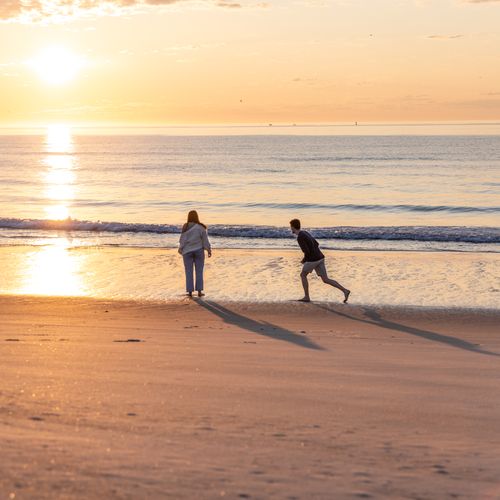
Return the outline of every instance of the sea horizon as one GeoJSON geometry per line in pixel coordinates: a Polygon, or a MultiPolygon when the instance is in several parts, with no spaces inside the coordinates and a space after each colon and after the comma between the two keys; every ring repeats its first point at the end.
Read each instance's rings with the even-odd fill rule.
{"type": "Polygon", "coordinates": [[[120,135],[125,131],[133,135],[148,135],[152,130],[161,135],[199,135],[302,135],[461,135],[500,135],[500,118],[496,120],[462,120],[384,121],[348,121],[317,123],[313,122],[300,123],[284,122],[218,123],[201,123],[163,124],[151,123],[147,124],[123,123],[75,123],[70,120],[53,120],[41,123],[0,124],[0,135],[45,135],[48,129],[62,127],[70,130],[75,135],[120,135]]]}

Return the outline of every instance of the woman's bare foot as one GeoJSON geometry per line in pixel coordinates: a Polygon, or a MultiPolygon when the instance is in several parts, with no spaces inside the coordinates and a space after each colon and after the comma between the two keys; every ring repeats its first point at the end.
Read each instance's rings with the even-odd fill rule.
{"type": "Polygon", "coordinates": [[[188,292],[187,291],[186,296],[192,298],[192,292],[188,292]]]}
{"type": "Polygon", "coordinates": [[[302,299],[298,299],[299,302],[308,302],[306,303],[310,302],[310,298],[308,297],[303,297],[302,299]]]}
{"type": "Polygon", "coordinates": [[[201,291],[198,291],[198,297],[202,297],[206,295],[201,291]]]}
{"type": "Polygon", "coordinates": [[[347,303],[351,292],[350,290],[346,290],[344,293],[345,298],[343,302],[343,303],[347,303]]]}

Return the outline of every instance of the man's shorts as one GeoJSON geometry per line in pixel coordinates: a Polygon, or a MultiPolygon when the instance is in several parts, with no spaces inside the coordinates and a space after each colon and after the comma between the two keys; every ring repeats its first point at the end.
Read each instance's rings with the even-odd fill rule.
{"type": "Polygon", "coordinates": [[[317,261],[311,262],[305,262],[303,265],[302,272],[308,274],[312,272],[313,271],[315,271],[318,276],[327,276],[327,273],[325,265],[325,259],[322,259],[317,261]]]}

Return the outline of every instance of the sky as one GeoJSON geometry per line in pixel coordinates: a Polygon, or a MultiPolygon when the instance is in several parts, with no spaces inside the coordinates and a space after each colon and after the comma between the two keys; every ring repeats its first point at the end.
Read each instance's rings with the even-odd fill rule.
{"type": "Polygon", "coordinates": [[[76,125],[116,125],[295,124],[474,121],[500,121],[500,0],[109,0],[0,0],[0,126],[31,126],[61,123],[76,125]]]}

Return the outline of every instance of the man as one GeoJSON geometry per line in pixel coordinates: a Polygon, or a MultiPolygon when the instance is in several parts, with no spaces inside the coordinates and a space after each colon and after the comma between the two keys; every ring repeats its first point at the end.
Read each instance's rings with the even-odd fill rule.
{"type": "Polygon", "coordinates": [[[298,243],[304,254],[302,261],[303,266],[301,274],[300,273],[305,296],[298,301],[305,302],[310,302],[309,287],[307,275],[314,270],[324,283],[328,284],[340,290],[344,293],[344,303],[347,303],[350,294],[350,290],[346,289],[336,281],[328,278],[324,260],[325,257],[319,248],[319,244],[307,231],[301,230],[301,224],[299,219],[294,219],[290,221],[291,232],[296,235],[298,243]]]}

